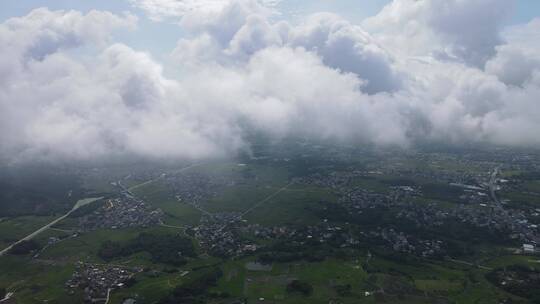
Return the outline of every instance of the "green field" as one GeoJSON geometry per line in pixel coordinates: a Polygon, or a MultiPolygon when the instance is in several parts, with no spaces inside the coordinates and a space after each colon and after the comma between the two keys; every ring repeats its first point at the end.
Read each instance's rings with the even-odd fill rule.
{"type": "MultiPolygon", "coordinates": [[[[399,229],[413,222],[398,221],[391,212],[396,210],[375,211],[365,210],[344,219],[328,217],[327,225],[324,220],[333,207],[338,211],[347,209],[339,204],[338,186],[333,189],[290,182],[296,177],[315,172],[329,173],[340,168],[384,171],[391,173],[361,174],[349,181],[347,190],[362,189],[384,194],[397,185],[410,185],[421,189],[422,195],[407,198],[421,207],[435,207],[446,212],[460,206],[459,190],[442,181],[421,177],[406,177],[398,171],[423,170],[430,172],[437,170],[460,176],[465,173],[486,174],[495,165],[490,162],[466,162],[452,156],[442,155],[420,158],[409,157],[408,153],[398,154],[383,160],[377,155],[355,155],[356,159],[347,163],[318,162],[316,153],[294,160],[270,154],[268,158],[240,162],[226,161],[198,164],[188,169],[178,164],[166,169],[157,169],[147,174],[145,166],[136,169],[144,174],[138,175],[124,168],[112,168],[101,176],[95,171],[84,178],[83,183],[88,193],[118,194],[119,189],[110,183],[119,180],[127,187],[142,185],[131,190],[137,197],[165,213],[163,224],[152,228],[104,229],[73,236],[78,227],[78,218],[70,217],[34,238],[39,244],[45,246],[51,237],[61,238],[61,242],[45,247],[37,257],[7,255],[0,258],[0,286],[14,292],[18,304],[51,303],[68,304],[81,302],[81,294],[68,295],[63,285],[72,275],[77,262],[83,262],[141,267],[145,270],[136,274],[134,286],[113,291],[110,303],[121,304],[125,298],[135,298],[140,303],[155,303],[171,294],[178,287],[185,286],[201,277],[210,269],[219,268],[223,274],[216,283],[206,291],[204,304],[229,304],[238,299],[246,299],[248,303],[304,304],[351,303],[457,303],[461,304],[496,303],[529,303],[525,300],[510,294],[488,282],[485,276],[493,269],[516,265],[539,269],[538,257],[513,254],[516,245],[494,245],[482,240],[470,242],[458,238],[456,246],[466,247],[464,256],[451,259],[445,255],[429,258],[393,252],[391,246],[363,239],[352,246],[331,246],[315,238],[313,242],[297,238],[259,238],[242,230],[240,237],[246,242],[268,246],[257,252],[230,258],[210,257],[206,253],[211,251],[199,244],[195,245],[195,254],[187,256],[185,265],[153,263],[151,253],[142,250],[116,255],[110,261],[101,259],[98,253],[103,243],[110,240],[125,245],[143,232],[171,235],[181,234],[194,240],[193,233],[200,230],[186,228],[200,225],[204,210],[211,213],[230,212],[244,213],[245,224],[258,224],[262,226],[306,226],[343,225],[339,233],[346,236],[377,230],[378,226],[399,229]],[[199,202],[203,213],[188,202],[180,202],[164,177],[173,174],[190,174],[216,181],[216,189],[199,202]],[[293,244],[291,252],[304,251],[308,254],[255,270],[246,266],[274,253],[279,257],[281,243],[293,244]],[[313,287],[310,295],[288,291],[287,286],[295,279],[313,287]],[[330,254],[318,256],[319,251],[325,250],[330,254]]],[[[0,222],[0,246],[5,247],[52,221],[56,216],[3,218],[0,222]]],[[[500,196],[511,200],[508,207],[540,206],[540,196],[514,191],[500,191],[500,196]]],[[[530,180],[522,184],[528,191],[540,193],[540,181],[530,180]]],[[[502,172],[509,178],[520,175],[519,171],[502,172]]],[[[459,237],[444,236],[443,242],[464,236],[460,233],[459,237]]]]}
{"type": "Polygon", "coordinates": [[[198,224],[201,216],[201,212],[186,203],[182,203],[177,200],[172,192],[160,182],[155,182],[141,187],[134,190],[134,193],[140,196],[147,202],[156,208],[160,208],[166,215],[166,217],[163,222],[168,225],[178,226],[193,225],[198,224]]]}
{"type": "Polygon", "coordinates": [[[51,216],[23,216],[25,217],[20,217],[5,219],[0,222],[0,248],[2,249],[7,247],[13,243],[27,236],[42,227],[54,220],[57,217],[51,216]]]}
{"type": "Polygon", "coordinates": [[[325,189],[309,188],[294,188],[282,191],[277,195],[264,203],[245,216],[246,220],[251,223],[258,223],[264,225],[302,224],[316,224],[321,220],[306,209],[312,204],[321,201],[325,201],[332,202],[336,200],[335,196],[325,189]]]}

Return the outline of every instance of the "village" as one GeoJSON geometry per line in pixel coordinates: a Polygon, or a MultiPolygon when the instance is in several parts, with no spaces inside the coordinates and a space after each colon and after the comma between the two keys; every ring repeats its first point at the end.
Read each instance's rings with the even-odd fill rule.
{"type": "Polygon", "coordinates": [[[81,231],[91,231],[99,229],[118,229],[139,227],[146,228],[160,224],[164,212],[159,209],[154,209],[146,203],[136,198],[122,197],[113,199],[107,199],[103,205],[91,213],[83,216],[79,218],[79,226],[81,231]]]}
{"type": "Polygon", "coordinates": [[[116,265],[92,264],[78,262],[75,271],[70,280],[65,283],[65,287],[70,295],[80,291],[83,292],[84,303],[107,303],[109,299],[112,290],[128,287],[134,282],[133,278],[135,274],[140,272],[144,269],[137,267],[132,268],[116,265]]]}
{"type": "MultiPolygon", "coordinates": [[[[382,209],[391,211],[395,219],[408,221],[418,229],[433,227],[441,227],[449,222],[461,222],[481,230],[485,229],[495,234],[503,233],[505,238],[521,242],[529,252],[535,252],[540,239],[538,225],[530,221],[530,215],[539,214],[537,210],[526,211],[505,208],[505,201],[494,200],[490,189],[492,185],[497,191],[512,184],[501,178],[491,181],[491,170],[481,173],[477,172],[457,173],[452,171],[400,170],[391,167],[371,170],[334,171],[329,174],[316,173],[308,176],[293,178],[293,184],[330,188],[339,196],[338,205],[354,218],[365,212],[382,209]],[[431,179],[434,183],[444,184],[460,195],[451,198],[455,203],[451,206],[442,206],[435,201],[418,204],[426,196],[422,187],[411,185],[388,185],[385,192],[377,192],[354,184],[358,178],[369,178],[389,174],[399,177],[431,179]]],[[[224,177],[212,176],[176,174],[166,176],[167,184],[174,192],[178,202],[190,205],[203,213],[200,224],[187,230],[201,245],[207,253],[219,256],[241,256],[262,249],[262,245],[246,239],[242,233],[248,226],[240,214],[232,212],[216,213],[209,213],[201,206],[201,202],[217,195],[218,188],[233,185],[238,181],[228,180],[224,177]]],[[[421,257],[444,256],[445,245],[443,239],[422,239],[400,230],[395,225],[388,227],[383,226],[350,232],[350,236],[343,235],[337,246],[352,246],[362,238],[383,240],[387,247],[397,252],[413,254],[421,257]]],[[[310,227],[313,231],[303,234],[294,227],[279,227],[281,234],[276,236],[276,227],[261,227],[254,236],[283,238],[285,236],[292,238],[316,238],[322,243],[335,236],[336,232],[321,225],[310,227]]],[[[339,229],[351,230],[344,226],[339,229]]]]}

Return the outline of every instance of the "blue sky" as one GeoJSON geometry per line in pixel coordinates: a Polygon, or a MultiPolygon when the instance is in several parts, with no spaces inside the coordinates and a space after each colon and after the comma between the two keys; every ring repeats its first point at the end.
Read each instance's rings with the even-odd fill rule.
{"type": "MultiPolygon", "coordinates": [[[[296,14],[305,14],[320,11],[332,11],[356,21],[375,14],[391,0],[284,0],[281,5],[283,11],[287,11],[296,14]]],[[[20,1],[3,1],[0,5],[0,19],[4,20],[10,17],[23,15],[27,13],[31,10],[38,7],[47,7],[50,9],[74,9],[84,11],[92,9],[107,10],[115,12],[121,12],[127,10],[133,11],[127,0],[94,0],[90,1],[84,0],[24,0],[20,1]]],[[[536,0],[518,0],[518,6],[512,18],[509,22],[513,24],[526,22],[535,17],[540,16],[540,1],[536,0]]]]}

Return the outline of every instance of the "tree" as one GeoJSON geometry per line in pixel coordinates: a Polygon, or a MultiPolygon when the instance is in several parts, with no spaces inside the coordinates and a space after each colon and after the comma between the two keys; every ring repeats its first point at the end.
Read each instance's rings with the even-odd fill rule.
{"type": "Polygon", "coordinates": [[[41,248],[40,244],[33,240],[28,240],[30,241],[23,241],[19,243],[12,247],[9,253],[15,255],[25,255],[37,250],[41,248]]]}
{"type": "Polygon", "coordinates": [[[109,261],[119,256],[121,256],[123,248],[121,244],[119,242],[109,241],[105,241],[101,246],[101,247],[98,252],[98,256],[104,260],[109,261]]]}
{"type": "Polygon", "coordinates": [[[351,295],[352,290],[352,286],[349,284],[345,284],[347,285],[337,285],[333,287],[338,295],[343,297],[351,295]]]}
{"type": "Polygon", "coordinates": [[[313,290],[313,288],[309,283],[300,281],[298,280],[292,280],[287,286],[287,292],[292,293],[300,293],[304,295],[304,296],[308,296],[312,294],[313,290]]]}

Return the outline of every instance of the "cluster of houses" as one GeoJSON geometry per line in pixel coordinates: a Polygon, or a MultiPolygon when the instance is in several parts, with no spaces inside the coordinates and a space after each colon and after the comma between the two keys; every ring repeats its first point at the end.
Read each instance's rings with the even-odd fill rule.
{"type": "Polygon", "coordinates": [[[348,227],[337,224],[329,224],[324,220],[322,224],[317,225],[301,227],[284,226],[264,227],[257,224],[245,226],[242,230],[243,233],[249,233],[255,237],[270,240],[283,240],[293,244],[303,244],[315,242],[321,244],[327,243],[333,246],[341,248],[354,247],[364,241],[375,243],[397,252],[411,254],[422,257],[431,257],[440,256],[444,254],[443,242],[438,240],[423,240],[402,232],[398,232],[391,228],[379,229],[364,232],[352,231],[348,227]]]}
{"type": "Polygon", "coordinates": [[[199,243],[201,247],[208,253],[215,256],[231,257],[232,256],[239,256],[256,251],[259,247],[252,242],[248,241],[240,235],[239,225],[243,223],[239,219],[241,214],[235,213],[216,213],[218,214],[206,215],[201,218],[201,222],[199,226],[190,229],[188,232],[192,233],[199,243]]]}
{"type": "Polygon", "coordinates": [[[176,195],[177,200],[181,202],[186,202],[192,204],[198,204],[203,201],[217,195],[218,191],[222,188],[227,186],[234,185],[235,181],[234,179],[229,179],[224,176],[218,175],[211,175],[194,172],[184,172],[176,174],[166,175],[165,182],[168,186],[176,195]]]}
{"type": "Polygon", "coordinates": [[[339,225],[326,223],[328,221],[324,221],[318,225],[300,226],[289,226],[291,225],[266,227],[256,224],[246,226],[241,229],[242,233],[254,236],[254,237],[267,240],[278,240],[285,241],[292,244],[303,244],[315,242],[320,244],[329,243],[337,247],[347,247],[359,244],[358,238],[357,238],[347,229],[339,225]]]}
{"type": "MultiPolygon", "coordinates": [[[[422,198],[423,194],[420,187],[402,186],[389,187],[383,194],[367,190],[360,186],[354,186],[353,182],[355,178],[369,174],[375,174],[375,172],[352,171],[343,173],[332,173],[328,175],[316,174],[297,180],[297,182],[332,188],[340,197],[339,202],[351,215],[360,214],[369,208],[392,208],[396,213],[396,218],[404,218],[415,224],[418,228],[430,226],[442,226],[448,220],[453,220],[471,225],[478,228],[484,228],[499,232],[506,232],[508,238],[519,240],[525,243],[540,244],[540,231],[536,223],[531,222],[531,217],[540,216],[540,209],[528,208],[530,210],[506,208],[505,201],[493,200],[489,193],[489,176],[477,173],[471,174],[445,172],[432,176],[425,172],[421,173],[414,171],[416,175],[433,178],[436,182],[447,182],[451,186],[463,188],[465,194],[459,199],[467,203],[442,206],[435,202],[417,203],[414,198],[422,198]]],[[[497,179],[498,184],[506,184],[508,180],[497,179]]],[[[493,189],[500,190],[501,186],[496,184],[493,189]]]]}
{"type": "Polygon", "coordinates": [[[150,227],[159,224],[164,214],[162,210],[158,209],[154,209],[144,202],[134,198],[123,197],[114,199],[108,199],[104,205],[91,213],[84,216],[79,219],[79,225],[82,231],[90,231],[98,229],[118,229],[136,227],[150,227]]]}
{"type": "Polygon", "coordinates": [[[367,238],[384,241],[386,246],[396,252],[410,254],[425,258],[440,257],[446,254],[442,240],[424,240],[411,235],[409,235],[403,232],[399,232],[391,228],[380,228],[377,230],[368,232],[364,234],[367,238]]]}
{"type": "MultiPolygon", "coordinates": [[[[426,227],[443,226],[446,220],[451,220],[466,223],[479,228],[487,228],[511,233],[508,237],[521,240],[534,246],[540,241],[537,226],[528,222],[526,212],[517,210],[509,210],[491,201],[485,187],[464,184],[473,180],[477,180],[476,184],[480,186],[487,176],[479,174],[458,174],[446,173],[438,177],[457,187],[465,187],[465,193],[470,200],[468,204],[455,204],[450,209],[447,205],[442,207],[435,202],[417,203],[414,199],[423,197],[421,188],[413,186],[391,186],[383,193],[374,192],[353,184],[356,177],[377,174],[377,171],[357,171],[335,172],[325,175],[317,173],[306,177],[295,179],[295,183],[307,184],[331,188],[340,196],[339,202],[351,215],[360,214],[366,209],[385,207],[394,209],[396,218],[403,218],[408,220],[419,228],[426,227]]],[[[209,254],[224,256],[236,256],[247,254],[260,248],[261,246],[248,241],[242,236],[247,232],[252,234],[255,238],[272,239],[283,239],[299,243],[315,241],[322,243],[328,242],[341,247],[355,246],[363,239],[374,240],[378,239],[387,247],[397,252],[412,254],[422,257],[431,257],[444,255],[444,243],[440,240],[424,240],[387,227],[359,233],[352,233],[344,227],[333,227],[325,223],[319,225],[302,227],[283,226],[279,227],[263,227],[259,225],[244,225],[239,215],[234,213],[221,213],[204,216],[199,226],[192,229],[193,234],[209,254]]],[[[525,246],[523,252],[531,252],[530,246],[525,246]]]]}
{"type": "Polygon", "coordinates": [[[69,294],[74,294],[79,291],[83,291],[83,298],[85,303],[107,303],[111,290],[124,288],[132,279],[135,274],[142,271],[140,267],[128,268],[119,266],[90,264],[78,262],[71,279],[64,284],[69,294]]]}

